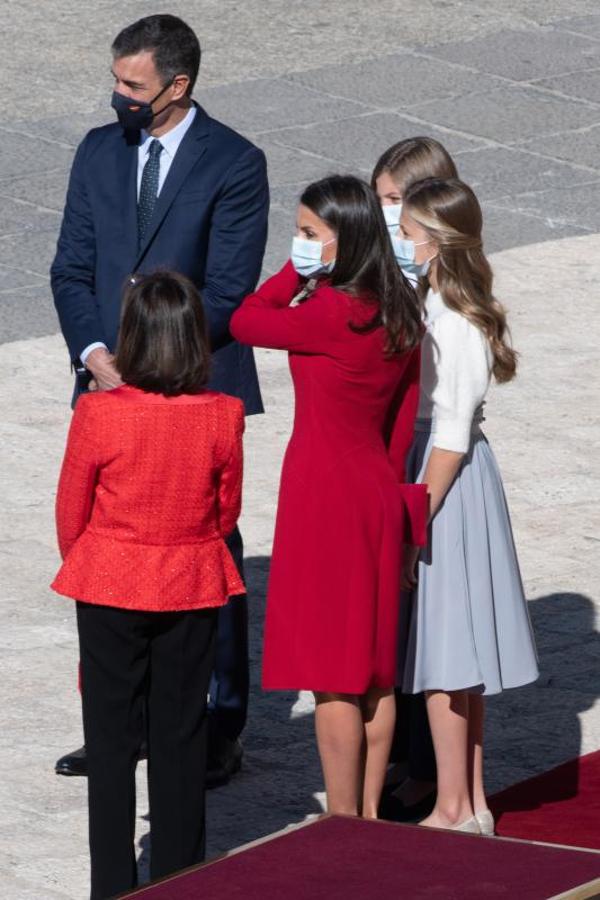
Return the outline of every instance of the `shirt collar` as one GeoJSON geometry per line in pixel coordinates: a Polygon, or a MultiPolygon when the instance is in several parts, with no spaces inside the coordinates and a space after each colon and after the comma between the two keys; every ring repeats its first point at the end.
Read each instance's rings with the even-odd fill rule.
{"type": "MultiPolygon", "coordinates": [[[[194,104],[189,109],[185,117],[173,128],[158,138],[163,148],[167,155],[173,158],[184,136],[194,120],[197,110],[194,104]]],[[[143,154],[147,155],[151,141],[154,137],[142,129],[140,136],[140,149],[143,154]]]]}

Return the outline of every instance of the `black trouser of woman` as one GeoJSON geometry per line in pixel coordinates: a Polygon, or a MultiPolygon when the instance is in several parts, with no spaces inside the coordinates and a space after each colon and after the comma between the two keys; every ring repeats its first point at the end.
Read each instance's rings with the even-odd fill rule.
{"type": "Polygon", "coordinates": [[[206,697],[215,654],[217,608],[178,612],[146,612],[77,602],[77,616],[81,659],[84,732],[88,758],[89,835],[91,858],[91,899],[100,900],[136,887],[137,879],[134,839],[136,811],[135,774],[137,756],[144,729],[143,710],[147,709],[148,747],[148,780],[151,826],[151,850],[150,873],[153,880],[203,860],[205,848],[206,697]]]}

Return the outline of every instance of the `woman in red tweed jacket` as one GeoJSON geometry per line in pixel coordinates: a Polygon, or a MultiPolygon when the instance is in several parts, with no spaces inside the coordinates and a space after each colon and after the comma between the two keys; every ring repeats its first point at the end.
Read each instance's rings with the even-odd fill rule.
{"type": "Polygon", "coordinates": [[[136,277],[125,294],[116,364],[125,383],[112,391],[81,396],[73,417],[58,490],[56,513],[59,545],[64,562],[52,586],[59,593],[76,599],[81,661],[84,728],[88,756],[92,898],[109,897],[135,887],[135,766],[146,709],[149,752],[149,790],[152,834],[151,873],[153,879],[202,860],[204,853],[204,787],[207,691],[214,658],[217,609],[245,590],[224,539],[235,527],[241,503],[243,406],[240,400],[205,390],[210,358],[202,306],[194,286],[184,277],[166,273],[136,277]]]}

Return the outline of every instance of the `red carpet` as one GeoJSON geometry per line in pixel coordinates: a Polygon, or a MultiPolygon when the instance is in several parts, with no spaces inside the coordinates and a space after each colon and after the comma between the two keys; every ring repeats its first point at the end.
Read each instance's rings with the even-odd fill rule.
{"type": "MultiPolygon", "coordinates": [[[[444,900],[545,900],[600,878],[600,854],[429,829],[386,822],[340,817],[325,817],[308,825],[267,840],[231,856],[188,871],[127,895],[144,900],[396,900],[426,898],[444,900]]],[[[596,886],[573,895],[579,898],[598,897],[600,890],[600,879],[596,886]]]]}
{"type": "Polygon", "coordinates": [[[489,804],[497,819],[497,833],[502,836],[525,839],[600,850],[600,750],[566,763],[545,773],[514,785],[492,797],[489,804]]]}

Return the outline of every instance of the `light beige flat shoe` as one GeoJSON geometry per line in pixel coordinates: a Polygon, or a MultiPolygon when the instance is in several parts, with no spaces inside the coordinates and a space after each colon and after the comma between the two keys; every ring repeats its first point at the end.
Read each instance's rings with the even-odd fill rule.
{"type": "Polygon", "coordinates": [[[486,809],[479,812],[476,812],[475,817],[479,825],[481,834],[487,836],[493,836],[495,833],[495,823],[493,815],[489,809],[486,809]]]}
{"type": "Polygon", "coordinates": [[[482,834],[478,818],[477,816],[473,816],[468,819],[452,827],[450,830],[471,833],[482,834]]]}
{"type": "Polygon", "coordinates": [[[436,826],[424,825],[424,820],[418,823],[424,827],[444,827],[448,830],[477,834],[481,834],[480,826],[476,816],[473,816],[468,819],[453,826],[436,826]]]}

